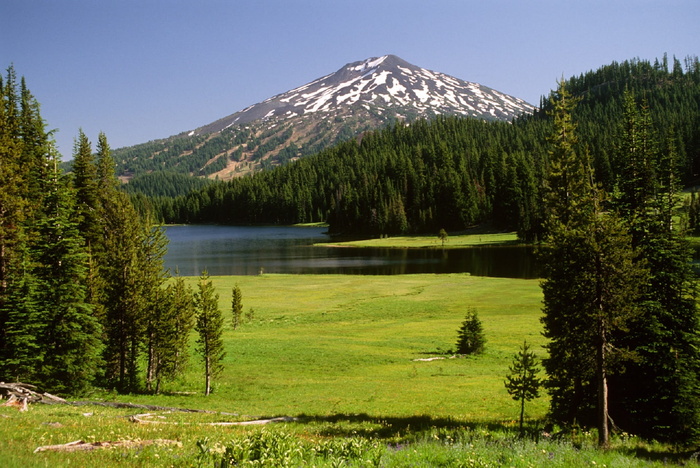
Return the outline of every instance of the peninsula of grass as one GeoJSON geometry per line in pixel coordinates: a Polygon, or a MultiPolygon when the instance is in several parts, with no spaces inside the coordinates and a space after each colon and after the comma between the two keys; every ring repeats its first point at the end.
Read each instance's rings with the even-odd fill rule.
{"type": "Polygon", "coordinates": [[[453,235],[448,236],[444,241],[437,236],[406,236],[388,237],[338,242],[320,243],[314,245],[329,247],[363,247],[386,248],[413,248],[448,249],[503,245],[513,245],[519,243],[517,235],[514,231],[507,233],[469,233],[453,235]]]}
{"type": "Polygon", "coordinates": [[[31,405],[27,413],[0,406],[0,462],[4,467],[45,466],[226,466],[251,462],[257,466],[559,466],[660,466],[669,461],[693,462],[688,454],[674,452],[671,447],[647,443],[625,434],[614,436],[610,451],[597,451],[595,434],[581,432],[561,437],[544,432],[542,422],[548,403],[544,396],[527,404],[528,437],[521,439],[517,433],[518,406],[502,385],[514,355],[525,338],[541,358],[544,354],[540,320],[542,298],[538,280],[473,277],[466,274],[382,276],[294,275],[229,276],[212,278],[226,315],[224,372],[214,380],[213,395],[203,396],[203,370],[193,355],[189,370],[179,380],[166,384],[161,395],[122,395],[97,391],[82,400],[208,410],[214,413],[189,413],[111,408],[93,405],[69,406],[31,405]],[[468,357],[452,355],[461,322],[470,307],[477,309],[487,340],[484,354],[468,357]],[[47,452],[32,453],[37,447],[78,441],[92,442],[132,442],[137,448],[118,447],[73,453],[47,452]],[[231,290],[237,283],[243,294],[245,322],[234,331],[230,319],[231,290]],[[282,416],[294,419],[264,426],[210,425],[282,416]],[[132,422],[131,416],[150,413],[137,419],[150,422],[132,422]]]}

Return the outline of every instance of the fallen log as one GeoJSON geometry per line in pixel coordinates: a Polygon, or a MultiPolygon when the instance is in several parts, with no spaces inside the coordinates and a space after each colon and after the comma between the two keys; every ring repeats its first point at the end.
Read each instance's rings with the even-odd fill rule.
{"type": "MultiPolygon", "coordinates": [[[[16,406],[22,411],[26,411],[29,403],[62,404],[77,406],[99,406],[117,408],[137,409],[151,411],[178,412],[212,414],[217,414],[227,416],[240,416],[236,413],[218,412],[217,411],[138,404],[119,402],[89,401],[68,401],[46,392],[40,393],[36,386],[19,382],[11,383],[0,382],[0,395],[9,399],[3,406],[16,406]]],[[[259,419],[250,421],[207,423],[202,424],[217,426],[232,426],[259,425],[278,422],[286,422],[295,421],[297,418],[287,417],[279,417],[268,419],[259,419]]],[[[150,413],[146,413],[129,417],[134,422],[148,424],[177,424],[172,422],[152,421],[144,418],[154,416],[150,413]]],[[[77,448],[76,450],[90,450],[90,448],[77,448]]],[[[76,444],[83,441],[76,441],[69,444],[76,444]]]]}
{"type": "MultiPolygon", "coordinates": [[[[218,413],[218,412],[206,410],[170,407],[119,402],[89,401],[68,401],[64,399],[46,392],[39,392],[37,387],[33,385],[19,382],[10,383],[0,382],[0,397],[10,399],[13,395],[18,401],[26,400],[27,403],[62,404],[77,406],[99,406],[117,408],[138,409],[150,411],[171,411],[201,413],[218,413]]],[[[219,413],[226,415],[237,416],[237,413],[219,413]]]]}
{"type": "Polygon", "coordinates": [[[181,442],[173,440],[161,439],[153,440],[134,440],[93,442],[89,443],[82,440],[75,441],[64,444],[43,446],[38,447],[33,451],[36,453],[47,451],[69,452],[84,451],[117,447],[129,448],[142,447],[155,444],[158,445],[171,445],[175,444],[179,446],[183,446],[181,442]]]}
{"type": "Polygon", "coordinates": [[[19,382],[10,383],[0,382],[0,397],[5,398],[9,400],[13,397],[19,400],[24,400],[28,403],[35,403],[40,402],[49,404],[53,403],[64,404],[68,402],[61,398],[46,392],[39,392],[37,387],[33,385],[19,382]]]}
{"type": "MultiPolygon", "coordinates": [[[[194,423],[185,423],[165,421],[157,421],[147,418],[158,417],[162,416],[152,413],[145,413],[143,414],[134,415],[129,418],[132,422],[143,424],[169,424],[196,425],[219,426],[236,426],[257,425],[261,425],[280,422],[292,422],[297,420],[297,418],[289,417],[280,417],[265,419],[261,419],[245,421],[229,422],[194,423]]],[[[226,413],[217,413],[221,415],[226,413]]]]}

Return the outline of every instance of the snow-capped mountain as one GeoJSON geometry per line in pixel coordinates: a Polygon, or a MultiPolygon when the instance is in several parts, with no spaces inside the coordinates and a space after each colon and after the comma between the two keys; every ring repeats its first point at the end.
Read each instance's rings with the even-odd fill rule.
{"type": "Polygon", "coordinates": [[[524,101],[476,83],[464,81],[454,77],[415,66],[394,55],[386,55],[346,65],[337,71],[297,88],[275,96],[215,122],[195,130],[194,134],[212,133],[234,125],[275,118],[286,119],[317,113],[334,113],[343,108],[354,107],[374,108],[379,112],[394,113],[399,118],[408,116],[402,114],[409,113],[413,116],[433,116],[437,114],[460,115],[490,120],[509,120],[522,113],[533,111],[533,106],[524,101]]]}
{"type": "Polygon", "coordinates": [[[299,87],[273,97],[209,124],[168,138],[114,151],[113,155],[120,175],[126,178],[141,173],[166,170],[226,179],[252,173],[264,168],[279,165],[320,151],[329,146],[398,121],[410,122],[418,118],[430,118],[440,115],[456,115],[488,120],[510,120],[520,114],[533,111],[533,106],[522,100],[481,85],[415,66],[392,54],[347,64],[337,71],[299,87]]]}

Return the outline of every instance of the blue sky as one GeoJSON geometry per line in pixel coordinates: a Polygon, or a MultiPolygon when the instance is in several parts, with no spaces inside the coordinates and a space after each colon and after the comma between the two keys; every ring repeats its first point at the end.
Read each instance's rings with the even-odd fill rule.
{"type": "Polygon", "coordinates": [[[682,59],[688,55],[700,55],[700,0],[227,0],[0,0],[0,66],[3,70],[12,63],[37,98],[49,128],[58,130],[56,140],[64,159],[71,158],[73,141],[81,127],[93,142],[103,130],[114,148],[145,142],[195,128],[334,71],[349,62],[394,53],[412,64],[476,82],[537,104],[556,84],[556,80],[597,68],[608,63],[637,57],[652,60],[665,54],[682,59]]]}

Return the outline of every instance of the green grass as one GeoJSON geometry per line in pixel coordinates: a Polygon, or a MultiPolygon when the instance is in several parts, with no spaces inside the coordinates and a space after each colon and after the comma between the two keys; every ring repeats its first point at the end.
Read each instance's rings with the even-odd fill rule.
{"type": "MultiPolygon", "coordinates": [[[[457,274],[388,276],[272,275],[212,278],[227,318],[225,371],[214,382],[214,394],[204,397],[202,367],[194,358],[186,376],[164,386],[164,395],[120,395],[98,392],[85,398],[212,410],[231,414],[189,414],[158,412],[154,419],[171,424],[135,424],[127,417],[145,410],[33,405],[26,414],[0,406],[0,466],[208,466],[225,456],[267,456],[267,466],[293,465],[336,466],[344,460],[366,467],[372,459],[384,466],[591,466],[592,461],[609,466],[645,466],[653,457],[676,457],[668,447],[650,446],[635,439],[615,437],[612,451],[600,452],[594,448],[595,435],[579,434],[574,441],[546,438],[537,443],[519,441],[515,435],[518,406],[506,392],[502,382],[514,355],[525,338],[542,357],[541,292],[537,280],[487,278],[457,274]],[[70,442],[78,439],[100,441],[168,439],[181,441],[182,446],[151,446],[139,449],[119,448],[74,454],[32,453],[37,446],[70,442]],[[449,358],[468,306],[477,308],[487,339],[485,354],[475,357],[449,358]],[[203,423],[292,415],[299,421],[258,428],[208,426],[203,423]],[[243,292],[244,313],[253,308],[255,317],[234,331],[230,325],[231,288],[237,283],[243,292]],[[446,358],[429,361],[414,360],[434,357],[446,358]]],[[[546,412],[546,397],[526,405],[531,430],[546,412]]]]}
{"type": "Polygon", "coordinates": [[[436,236],[402,236],[360,240],[341,242],[321,243],[316,245],[332,247],[372,247],[395,248],[443,248],[448,249],[481,246],[494,245],[514,244],[518,242],[517,234],[513,232],[511,233],[477,233],[453,235],[448,237],[444,243],[436,236]]]}

